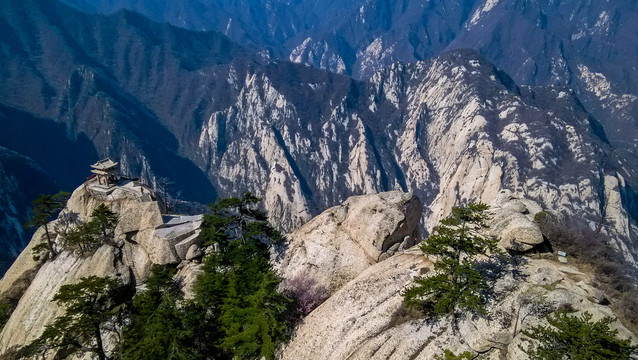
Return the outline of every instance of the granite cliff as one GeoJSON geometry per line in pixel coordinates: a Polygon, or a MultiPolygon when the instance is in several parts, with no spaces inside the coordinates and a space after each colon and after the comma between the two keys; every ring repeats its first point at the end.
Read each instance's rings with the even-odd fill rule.
{"type": "MultiPolygon", "coordinates": [[[[200,270],[202,256],[213,248],[203,247],[199,236],[202,216],[162,216],[158,203],[148,187],[129,180],[107,190],[90,181],[76,189],[57,219],[48,224],[57,245],[61,247],[66,218],[86,220],[97,206],[104,204],[118,214],[119,221],[114,233],[114,241],[101,246],[92,254],[85,256],[67,248],[54,259],[34,258],[32,248],[43,240],[44,228],[38,229],[29,244],[0,281],[0,298],[9,300],[17,305],[0,334],[0,354],[32,341],[64,310],[51,301],[62,285],[74,283],[87,276],[116,277],[131,294],[142,288],[148,278],[150,266],[154,264],[178,268],[176,275],[187,297],[191,296],[191,286],[200,270]]],[[[351,198],[337,209],[328,210],[316,220],[315,231],[303,229],[288,236],[295,240],[279,268],[291,275],[293,270],[308,272],[308,261],[314,262],[311,270],[320,269],[335,290],[356,276],[370,265],[395,254],[401,244],[401,250],[412,245],[419,232],[418,223],[422,209],[419,200],[411,194],[393,192],[351,198]],[[329,228],[340,235],[331,240],[323,231],[329,228]],[[338,257],[342,260],[331,265],[328,256],[338,257]],[[303,243],[320,251],[315,254],[308,248],[298,246],[303,243]],[[336,210],[342,220],[333,220],[336,210]]],[[[113,346],[113,338],[106,345],[113,346]]],[[[311,272],[313,277],[319,273],[311,272]]]]}
{"type": "MultiPolygon", "coordinates": [[[[62,251],[55,259],[34,258],[32,248],[43,240],[44,228],[38,228],[29,244],[22,252],[0,281],[0,296],[17,304],[15,309],[0,335],[0,352],[4,353],[10,348],[28,343],[41,335],[45,325],[50,323],[63,311],[52,300],[62,285],[75,283],[81,278],[94,275],[101,277],[116,277],[132,291],[147,280],[151,264],[168,265],[201,258],[198,239],[201,216],[163,216],[151,190],[146,186],[133,181],[126,181],[106,192],[93,182],[87,182],[75,190],[58,218],[48,224],[58,246],[62,244],[62,233],[67,226],[72,226],[79,221],[86,221],[98,204],[104,204],[118,214],[118,224],[114,233],[115,241],[102,246],[89,256],[84,256],[71,250],[62,251]],[[73,219],[69,224],[65,219],[73,219]]],[[[185,281],[183,286],[188,287],[189,282],[185,281]]],[[[182,271],[179,276],[187,277],[182,271]]]]}

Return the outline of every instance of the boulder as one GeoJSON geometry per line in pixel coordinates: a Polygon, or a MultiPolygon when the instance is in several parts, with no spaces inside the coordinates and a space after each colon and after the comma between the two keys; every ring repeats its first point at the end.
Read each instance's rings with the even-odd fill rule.
{"type": "Polygon", "coordinates": [[[190,236],[181,241],[175,245],[175,249],[178,257],[181,259],[187,259],[189,249],[193,246],[197,246],[201,245],[201,241],[199,238],[200,231],[198,229],[190,236]]]}
{"type": "Polygon", "coordinates": [[[192,244],[189,248],[186,254],[185,259],[188,260],[194,260],[192,259],[203,257],[204,253],[196,244],[192,244]]]}
{"type": "Polygon", "coordinates": [[[387,250],[396,244],[404,242],[406,237],[413,239],[419,237],[418,225],[422,210],[420,200],[412,194],[395,191],[376,194],[350,197],[341,205],[328,209],[289,235],[290,244],[284,258],[277,266],[284,278],[291,278],[300,273],[305,273],[312,277],[332,293],[373,264],[388,257],[387,250]]]}
{"type": "Polygon", "coordinates": [[[148,255],[141,245],[134,243],[126,242],[122,248],[122,260],[126,266],[132,269],[136,281],[141,283],[146,281],[150,275],[150,270],[152,263],[148,255]]]}
{"type": "Polygon", "coordinates": [[[544,241],[542,233],[537,225],[522,214],[513,213],[507,220],[507,224],[500,235],[499,246],[508,250],[527,251],[544,241]]]}
{"type": "Polygon", "coordinates": [[[520,198],[508,191],[501,191],[493,203],[490,210],[492,215],[490,223],[491,234],[499,239],[499,246],[504,249],[518,251],[528,251],[544,241],[543,236],[539,228],[533,221],[533,217],[529,210],[531,207],[536,212],[540,211],[540,207],[530,200],[524,200],[520,198]]]}
{"type": "Polygon", "coordinates": [[[153,264],[163,265],[170,264],[175,264],[179,263],[180,259],[175,250],[176,243],[171,241],[158,235],[155,229],[146,229],[137,233],[136,240],[146,253],[153,264]]]}
{"type": "Polygon", "coordinates": [[[202,271],[201,269],[202,265],[198,263],[189,261],[184,261],[179,265],[181,266],[178,270],[174,277],[174,278],[180,285],[186,299],[192,299],[194,296],[194,291],[193,287],[197,278],[202,271]]]}
{"type": "Polygon", "coordinates": [[[117,207],[118,219],[118,225],[116,229],[116,235],[146,229],[153,229],[162,224],[162,217],[157,202],[146,202],[130,201],[117,207]]]}

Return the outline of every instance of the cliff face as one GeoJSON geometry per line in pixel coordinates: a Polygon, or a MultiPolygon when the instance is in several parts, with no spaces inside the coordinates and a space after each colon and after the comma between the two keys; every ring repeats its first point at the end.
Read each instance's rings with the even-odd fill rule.
{"type": "Polygon", "coordinates": [[[638,9],[633,1],[591,1],[569,0],[557,2],[516,0],[509,1],[487,0],[439,1],[425,3],[419,0],[387,1],[351,0],[334,2],[259,0],[201,2],[197,1],[157,1],[153,3],[127,0],[107,1],[63,0],[68,4],[87,12],[112,13],[120,9],[131,9],[152,19],[191,29],[207,29],[219,31],[240,44],[250,44],[260,49],[269,48],[275,57],[365,79],[396,61],[412,63],[432,58],[452,49],[472,48],[512,76],[517,83],[533,86],[559,85],[573,88],[589,110],[603,123],[612,143],[635,156],[638,129],[635,117],[638,91],[638,79],[633,68],[636,61],[635,45],[638,9]]]}
{"type": "Polygon", "coordinates": [[[350,195],[392,190],[410,191],[419,197],[427,208],[423,218],[425,227],[429,230],[460,200],[472,200],[490,203],[503,188],[536,200],[544,207],[584,216],[596,224],[602,216],[619,231],[619,247],[628,246],[627,258],[633,258],[637,252],[631,250],[636,231],[631,184],[634,175],[631,165],[615,154],[596,130],[596,124],[569,90],[562,88],[537,88],[519,87],[509,78],[472,51],[456,51],[416,65],[395,65],[364,82],[345,81],[336,75],[329,81],[312,76],[302,68],[288,65],[304,85],[294,90],[273,73],[275,67],[251,70],[235,82],[240,96],[234,105],[212,114],[203,125],[196,152],[201,167],[208,166],[210,176],[216,178],[219,191],[233,194],[246,186],[264,198],[266,209],[287,228],[299,225],[319,209],[343,200],[350,195]],[[309,108],[306,98],[324,99],[331,99],[309,108]],[[266,111],[268,118],[258,117],[266,111]],[[314,118],[306,114],[319,112],[314,118]]]}
{"type": "Polygon", "coordinates": [[[0,237],[3,251],[0,256],[0,273],[4,273],[26,245],[23,239],[30,237],[34,232],[30,229],[24,229],[23,225],[27,220],[27,209],[26,204],[40,193],[54,193],[56,188],[50,175],[31,159],[8,149],[0,146],[0,214],[0,237]]]}
{"type": "MultiPolygon", "coordinates": [[[[14,347],[24,345],[37,338],[47,325],[64,311],[51,301],[62,285],[75,283],[86,276],[115,277],[133,291],[147,280],[151,264],[178,266],[177,276],[187,297],[191,296],[191,286],[200,270],[200,260],[205,251],[198,237],[203,216],[163,216],[149,189],[135,182],[126,182],[108,190],[96,186],[95,182],[88,182],[75,190],[58,218],[48,225],[59,247],[64,219],[76,217],[85,221],[97,206],[104,204],[119,215],[113,244],[104,244],[91,256],[82,256],[70,250],[64,250],[53,260],[34,260],[31,248],[43,240],[44,228],[38,229],[27,247],[0,281],[0,297],[17,302],[17,306],[0,334],[0,354],[14,347]]],[[[397,192],[353,197],[340,206],[329,210],[302,229],[289,235],[292,241],[284,259],[278,266],[289,278],[302,273],[318,279],[321,274],[327,282],[321,284],[335,291],[371,265],[383,260],[412,245],[419,234],[418,224],[422,210],[420,201],[414,195],[397,192]],[[331,229],[334,239],[326,230],[331,229]]],[[[114,343],[109,339],[107,347],[114,343]]]]}
{"type": "MultiPolygon", "coordinates": [[[[29,244],[0,281],[0,297],[17,302],[17,306],[0,335],[0,352],[28,343],[40,336],[45,327],[64,311],[51,301],[62,285],[77,283],[81,278],[94,275],[101,277],[115,277],[121,280],[124,286],[132,288],[142,284],[148,278],[151,264],[160,265],[197,262],[202,255],[201,251],[193,256],[200,243],[198,239],[201,216],[175,216],[163,217],[150,189],[135,182],[127,182],[107,191],[95,186],[95,182],[88,182],[75,190],[58,219],[51,222],[49,228],[59,246],[61,239],[57,229],[63,229],[63,218],[76,218],[85,222],[97,206],[104,204],[118,214],[119,221],[115,231],[115,243],[102,245],[95,253],[89,256],[82,256],[70,250],[64,250],[55,259],[46,261],[33,259],[32,248],[43,240],[44,228],[38,229],[29,244]]],[[[184,277],[190,276],[191,270],[181,272],[184,277]]]]}

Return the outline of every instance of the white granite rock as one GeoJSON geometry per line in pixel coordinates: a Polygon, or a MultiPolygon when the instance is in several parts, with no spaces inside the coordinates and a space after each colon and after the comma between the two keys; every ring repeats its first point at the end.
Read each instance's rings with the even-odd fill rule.
{"type": "Polygon", "coordinates": [[[306,273],[331,292],[338,290],[341,286],[354,278],[365,269],[386,257],[386,251],[395,244],[401,244],[407,236],[411,239],[419,237],[418,222],[421,215],[421,202],[411,194],[399,192],[388,192],[349,198],[341,205],[328,209],[288,236],[290,243],[284,259],[278,266],[282,269],[282,275],[287,278],[291,278],[300,273],[306,273]]]}
{"type": "Polygon", "coordinates": [[[124,285],[130,284],[132,279],[130,269],[120,261],[119,250],[109,245],[104,245],[97,250],[95,254],[87,258],[80,258],[69,252],[62,252],[55,260],[44,263],[26,291],[20,299],[17,306],[0,334],[0,353],[16,345],[23,345],[37,338],[43,332],[45,325],[51,323],[57,316],[63,314],[63,309],[51,301],[62,285],[77,283],[81,278],[90,276],[107,277],[114,277],[120,279],[124,285]]]}
{"type": "Polygon", "coordinates": [[[490,210],[492,217],[490,224],[491,234],[499,239],[499,246],[504,249],[519,251],[528,251],[544,241],[543,236],[538,226],[530,219],[528,206],[536,210],[541,208],[530,200],[524,202],[509,191],[501,191],[493,203],[490,210]]]}
{"type": "MultiPolygon", "coordinates": [[[[449,349],[457,353],[465,351],[489,351],[481,358],[492,359],[527,359],[527,355],[518,346],[529,347],[528,338],[524,337],[521,331],[544,322],[542,311],[570,307],[576,311],[575,315],[587,311],[593,314],[595,319],[614,314],[609,308],[583,290],[594,291],[590,279],[575,281],[563,275],[556,262],[545,260],[531,260],[521,268],[523,277],[515,278],[509,275],[499,280],[495,287],[496,297],[487,307],[493,316],[490,320],[468,317],[460,321],[458,333],[453,332],[449,317],[432,322],[416,313],[411,313],[403,307],[401,291],[412,282],[413,277],[432,270],[432,264],[415,248],[370,267],[345,285],[306,317],[281,355],[281,360],[296,359],[337,360],[352,359],[371,360],[394,359],[431,359],[449,349]]],[[[615,321],[612,325],[622,338],[630,337],[635,343],[638,339],[619,322],[615,321]]]]}

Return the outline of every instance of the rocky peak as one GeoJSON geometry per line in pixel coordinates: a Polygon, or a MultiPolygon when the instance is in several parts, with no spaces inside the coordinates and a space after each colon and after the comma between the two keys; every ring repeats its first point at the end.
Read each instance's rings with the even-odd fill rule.
{"type": "MultiPolygon", "coordinates": [[[[39,336],[46,325],[63,311],[51,301],[61,286],[74,283],[85,276],[118,277],[125,286],[133,287],[144,283],[150,274],[150,266],[154,264],[162,265],[184,263],[182,267],[191,263],[198,263],[203,254],[198,236],[203,215],[191,216],[169,215],[162,214],[152,190],[136,181],[121,181],[118,185],[107,188],[97,185],[95,181],[88,181],[75,190],[57,219],[48,225],[57,243],[61,243],[61,234],[56,233],[57,225],[65,218],[75,218],[85,222],[96,208],[103,203],[118,215],[118,223],[114,233],[115,241],[101,246],[94,254],[86,257],[67,249],[63,251],[53,260],[34,260],[31,248],[42,241],[44,228],[38,229],[28,245],[0,281],[0,297],[17,301],[17,305],[9,320],[0,334],[0,351],[3,352],[12,347],[26,344],[39,336]]],[[[197,271],[195,267],[190,266],[178,275],[185,279],[183,284],[187,291],[197,271]]]]}
{"type": "MultiPolygon", "coordinates": [[[[578,313],[589,312],[597,319],[606,316],[614,316],[602,291],[594,286],[593,274],[584,273],[572,266],[561,263],[550,252],[541,256],[520,258],[517,264],[502,270],[504,275],[494,286],[494,298],[489,302],[488,310],[492,315],[491,319],[463,317],[456,333],[448,319],[432,321],[409,311],[404,307],[402,292],[416,277],[433,271],[435,259],[426,257],[417,246],[403,249],[383,261],[372,263],[356,275],[348,278],[327,300],[308,315],[296,330],[292,339],[282,352],[281,359],[311,358],[316,359],[430,359],[448,349],[458,354],[462,352],[483,353],[490,359],[518,359],[527,358],[522,349],[528,346],[530,339],[525,337],[521,331],[542,323],[545,312],[567,307],[578,313]]],[[[496,197],[491,206],[492,219],[486,231],[500,240],[500,245],[507,249],[521,251],[529,250],[543,240],[540,228],[529,219],[542,208],[537,202],[516,195],[508,191],[501,191],[496,197]]],[[[344,244],[340,242],[329,242],[305,237],[304,248],[310,250],[309,262],[332,254],[344,244]]],[[[343,280],[340,276],[356,258],[347,263],[338,261],[328,264],[319,264],[310,274],[323,283],[327,274],[334,274],[333,282],[343,280]]],[[[611,326],[622,336],[636,342],[638,338],[616,320],[611,326]]],[[[300,263],[284,262],[281,271],[286,274],[296,271],[300,263]]],[[[334,216],[332,208],[310,222],[306,226],[327,216],[334,216]]],[[[359,217],[358,222],[373,224],[375,219],[368,217],[359,217]]],[[[366,254],[352,254],[362,262],[367,262],[366,254]]],[[[292,250],[299,249],[298,245],[293,237],[292,250]]],[[[334,238],[332,233],[326,232],[327,238],[334,238]]],[[[368,196],[367,200],[374,200],[376,196],[368,196]]]]}
{"type": "MultiPolygon", "coordinates": [[[[570,90],[563,88],[534,88],[517,86],[512,79],[471,50],[457,50],[425,62],[409,65],[396,64],[360,83],[337,75],[319,76],[311,68],[289,64],[249,70],[242,78],[247,79],[238,87],[240,96],[230,107],[212,113],[201,129],[197,154],[207,154],[201,166],[210,166],[209,176],[215,180],[220,194],[249,190],[262,196],[272,219],[288,230],[300,225],[319,210],[344,200],[347,196],[393,190],[409,191],[421,198],[427,209],[423,218],[427,231],[461,201],[478,201],[489,203],[504,189],[524,197],[537,199],[546,208],[581,214],[594,223],[600,220],[601,210],[610,199],[603,189],[605,176],[633,178],[633,173],[605,142],[605,138],[570,90]],[[271,78],[274,68],[285,68],[298,79],[307,79],[296,92],[304,94],[303,99],[291,91],[291,83],[271,78]],[[316,115],[308,117],[311,108],[316,115]]],[[[631,245],[636,231],[632,211],[604,215],[612,222],[627,224],[619,238],[631,245]]],[[[621,209],[632,205],[630,180],[617,189],[628,196],[621,209]]]]}
{"type": "MultiPolygon", "coordinates": [[[[301,275],[328,289],[330,297],[306,317],[280,355],[282,359],[294,358],[341,359],[429,358],[446,348],[455,351],[493,351],[513,360],[522,355],[519,347],[524,341],[520,331],[541,322],[541,315],[529,306],[540,304],[553,308],[571,306],[577,311],[588,311],[596,317],[613,315],[605,300],[605,295],[594,286],[591,275],[548,258],[526,258],[517,269],[503,269],[505,276],[494,286],[496,296],[489,309],[498,321],[467,318],[459,323],[460,336],[452,331],[445,320],[432,325],[427,319],[412,316],[404,307],[401,291],[418,275],[431,271],[433,264],[415,245],[420,238],[419,225],[423,209],[420,200],[414,194],[393,191],[347,198],[341,205],[329,209],[288,235],[290,245],[276,267],[285,280],[301,275]],[[500,346],[491,349],[496,341],[500,346]]],[[[42,229],[38,230],[29,245],[0,282],[0,296],[17,300],[17,306],[0,335],[0,352],[35,339],[62,310],[50,302],[62,285],[73,283],[86,276],[115,276],[132,289],[144,282],[151,264],[178,264],[178,275],[186,293],[199,272],[198,233],[201,216],[162,216],[157,203],[145,187],[132,181],[103,190],[86,183],[75,190],[62,214],[77,212],[82,219],[97,205],[106,204],[120,214],[115,243],[101,246],[93,255],[82,257],[70,251],[62,251],[54,260],[43,263],[32,260],[30,248],[40,240],[42,229]]],[[[492,217],[488,233],[499,238],[502,248],[518,251],[529,250],[543,240],[537,225],[530,219],[543,208],[540,204],[506,189],[495,194],[491,209],[492,217]]],[[[634,336],[617,321],[613,326],[623,337],[634,336]]],[[[107,340],[107,348],[115,342],[107,340]]]]}
{"type": "Polygon", "coordinates": [[[282,262],[277,265],[282,271],[282,276],[289,279],[301,274],[312,278],[332,294],[349,281],[353,279],[370,266],[414,245],[420,238],[418,226],[422,211],[420,200],[412,194],[395,191],[382,193],[350,197],[341,204],[325,211],[288,235],[290,242],[282,262]]]}

